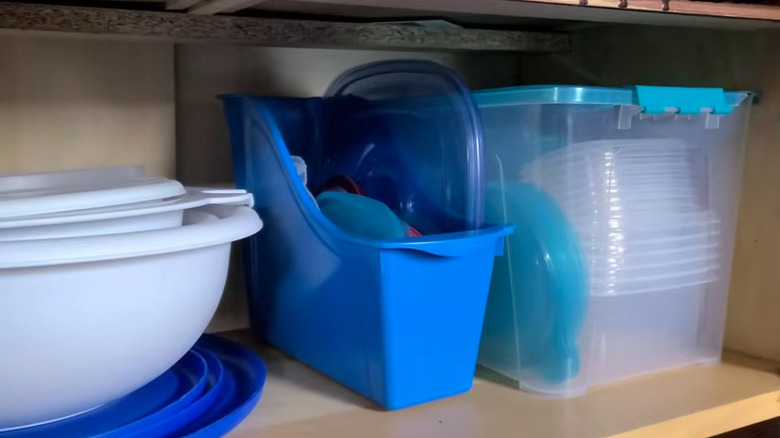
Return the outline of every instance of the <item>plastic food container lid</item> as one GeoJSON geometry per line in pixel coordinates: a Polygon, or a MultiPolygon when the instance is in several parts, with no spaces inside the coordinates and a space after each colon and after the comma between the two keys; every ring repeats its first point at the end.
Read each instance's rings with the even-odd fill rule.
{"type": "Polygon", "coordinates": [[[502,221],[517,225],[516,231],[507,238],[509,259],[505,274],[493,279],[494,287],[510,288],[514,298],[520,359],[525,369],[532,371],[520,382],[529,389],[542,393],[551,393],[543,387],[551,387],[560,395],[579,394],[580,388],[567,386],[580,372],[580,353],[577,341],[585,319],[589,295],[586,259],[575,230],[554,200],[533,185],[511,182],[506,184],[494,182],[488,185],[488,219],[502,221]],[[522,279],[520,288],[512,285],[512,279],[522,279]]]}
{"type": "Polygon", "coordinates": [[[655,111],[660,107],[676,107],[682,109],[692,109],[696,113],[702,108],[707,108],[717,113],[731,113],[730,107],[740,106],[751,94],[743,91],[725,92],[721,89],[701,88],[637,86],[622,88],[546,85],[542,86],[521,86],[475,91],[474,96],[479,107],[494,107],[539,104],[584,104],[607,105],[630,105],[641,106],[655,111]]]}
{"type": "Polygon", "coordinates": [[[205,358],[201,353],[191,350],[171,368],[148,384],[126,396],[92,410],[67,418],[45,423],[25,426],[19,428],[0,430],[0,435],[4,438],[44,438],[57,437],[112,438],[130,436],[138,429],[150,424],[154,425],[184,410],[199,399],[207,385],[210,371],[205,358]]]}
{"type": "MultiPolygon", "coordinates": [[[[252,194],[240,189],[219,189],[186,187],[184,195],[169,199],[97,208],[70,211],[21,217],[6,218],[0,217],[0,233],[4,230],[27,227],[35,227],[101,221],[120,219],[186,210],[209,205],[245,205],[251,207],[255,204],[252,194]]],[[[0,241],[3,240],[0,234],[0,241]]]]}
{"type": "Polygon", "coordinates": [[[210,205],[185,211],[183,225],[179,227],[127,233],[65,238],[0,242],[0,269],[58,265],[74,263],[82,263],[158,255],[207,247],[228,243],[245,238],[259,231],[262,227],[262,221],[254,210],[246,206],[224,205],[210,205]]]}
{"type": "Polygon", "coordinates": [[[39,215],[108,207],[161,200],[185,194],[185,188],[178,182],[173,180],[146,176],[141,168],[133,167],[107,168],[76,171],[4,176],[0,178],[0,220],[39,215]]]}
{"type": "Polygon", "coordinates": [[[484,201],[484,179],[482,149],[482,129],[477,109],[470,92],[455,73],[443,66],[427,61],[396,61],[363,65],[347,72],[334,81],[325,94],[324,176],[347,175],[355,179],[369,197],[385,203],[405,222],[426,234],[461,231],[478,228],[483,221],[484,201]]]}
{"type": "Polygon", "coordinates": [[[67,437],[100,438],[186,437],[215,438],[222,437],[239,424],[259,402],[265,382],[266,369],[262,360],[255,353],[243,346],[227,339],[212,335],[203,335],[190,351],[170,369],[151,382],[127,396],[82,414],[51,423],[1,432],[0,436],[11,438],[34,438],[67,437]]]}

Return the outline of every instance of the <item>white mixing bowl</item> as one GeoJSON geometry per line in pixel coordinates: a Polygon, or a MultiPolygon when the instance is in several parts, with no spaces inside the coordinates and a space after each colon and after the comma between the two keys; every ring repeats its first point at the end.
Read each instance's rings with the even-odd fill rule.
{"type": "Polygon", "coordinates": [[[226,280],[231,242],[253,234],[263,226],[252,208],[240,206],[210,206],[185,212],[185,225],[177,228],[112,235],[0,243],[0,431],[56,420],[88,410],[123,396],[151,381],[169,368],[191,348],[207,326],[218,305],[226,280]]]}

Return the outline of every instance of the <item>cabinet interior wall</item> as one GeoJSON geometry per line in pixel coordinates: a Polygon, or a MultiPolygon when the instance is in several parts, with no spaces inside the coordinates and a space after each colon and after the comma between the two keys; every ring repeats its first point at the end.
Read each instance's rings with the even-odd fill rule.
{"type": "Polygon", "coordinates": [[[174,44],[165,43],[111,41],[84,39],[1,35],[0,40],[0,173],[47,171],[82,167],[141,164],[154,174],[173,175],[175,168],[175,96],[173,68],[174,44]]]}

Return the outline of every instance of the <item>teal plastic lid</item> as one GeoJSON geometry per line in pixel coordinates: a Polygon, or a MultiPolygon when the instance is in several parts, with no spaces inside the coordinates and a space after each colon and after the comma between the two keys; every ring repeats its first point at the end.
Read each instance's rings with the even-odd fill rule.
{"type": "Polygon", "coordinates": [[[475,91],[474,96],[478,106],[483,107],[535,104],[570,104],[633,105],[643,107],[645,113],[662,113],[671,107],[683,114],[695,114],[706,110],[715,114],[730,114],[734,108],[745,101],[750,93],[744,92],[727,92],[718,88],[697,88],[638,86],[622,88],[569,86],[552,86],[524,86],[475,91]]]}

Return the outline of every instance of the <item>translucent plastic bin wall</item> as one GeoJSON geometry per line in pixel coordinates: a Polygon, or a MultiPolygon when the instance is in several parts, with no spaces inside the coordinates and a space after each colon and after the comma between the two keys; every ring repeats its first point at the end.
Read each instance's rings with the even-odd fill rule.
{"type": "MultiPolygon", "coordinates": [[[[734,113],[718,115],[704,112],[647,114],[636,104],[542,103],[514,102],[494,98],[497,90],[477,97],[485,129],[487,190],[486,219],[518,225],[515,234],[506,238],[505,255],[496,261],[480,351],[480,363],[518,381],[520,388],[548,395],[567,396],[583,394],[588,386],[689,364],[711,364],[720,361],[741,178],[744,137],[750,100],[746,93],[725,93],[725,100],[734,113]]],[[[579,100],[589,89],[554,88],[553,103],[574,89],[579,100]]],[[[631,90],[595,89],[618,94],[631,102],[631,90]]]]}
{"type": "Polygon", "coordinates": [[[309,178],[321,179],[318,154],[321,99],[283,99],[230,96],[223,98],[231,134],[237,183],[255,194],[255,207],[264,219],[265,231],[249,239],[246,251],[251,323],[255,332],[268,342],[387,408],[396,409],[467,391],[471,387],[494,256],[501,252],[503,236],[511,230],[504,227],[394,241],[366,240],[341,232],[322,215],[297,175],[290,154],[301,156],[308,163],[309,178]]]}

